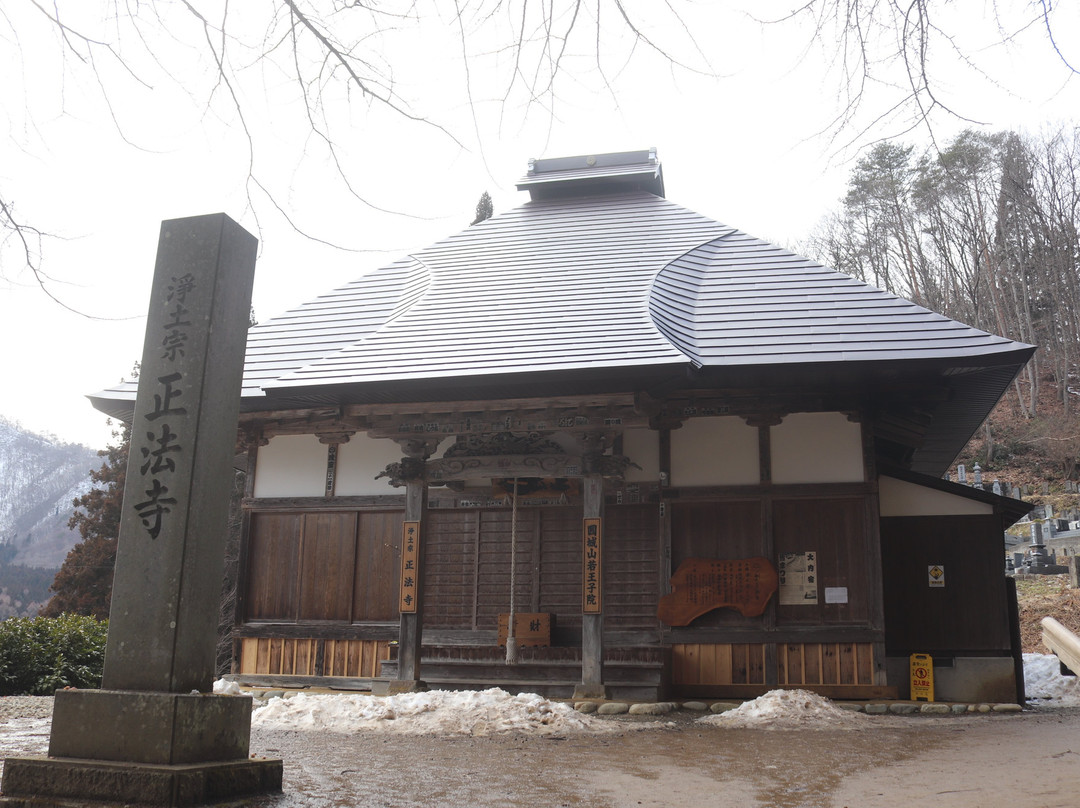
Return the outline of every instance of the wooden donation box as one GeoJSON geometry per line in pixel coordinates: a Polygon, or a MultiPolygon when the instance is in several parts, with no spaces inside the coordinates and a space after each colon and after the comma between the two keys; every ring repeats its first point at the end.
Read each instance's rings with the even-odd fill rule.
{"type": "MultiPolygon", "coordinates": [[[[514,635],[519,647],[547,647],[551,645],[551,634],[553,615],[549,613],[519,613],[515,613],[515,630],[514,635]]],[[[498,617],[498,642],[499,646],[505,646],[508,637],[509,613],[501,613],[498,617]]]]}
{"type": "Polygon", "coordinates": [[[672,592],[660,598],[658,613],[659,620],[670,626],[687,626],[696,618],[716,608],[725,607],[735,609],[747,617],[758,616],[763,613],[770,597],[778,590],[778,575],[766,557],[729,560],[703,559],[688,559],[680,565],[671,579],[672,592]]]}

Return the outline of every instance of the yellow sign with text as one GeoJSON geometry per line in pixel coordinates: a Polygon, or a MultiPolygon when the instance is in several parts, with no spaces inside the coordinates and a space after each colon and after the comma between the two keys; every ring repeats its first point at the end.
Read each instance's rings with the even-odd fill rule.
{"type": "Polygon", "coordinates": [[[911,654],[910,659],[910,699],[917,701],[923,700],[930,702],[934,702],[933,660],[931,656],[926,654],[911,654]]]}

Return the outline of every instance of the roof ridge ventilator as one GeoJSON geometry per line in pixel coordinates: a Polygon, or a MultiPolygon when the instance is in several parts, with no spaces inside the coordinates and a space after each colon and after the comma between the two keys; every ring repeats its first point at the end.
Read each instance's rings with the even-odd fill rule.
{"type": "Polygon", "coordinates": [[[557,158],[530,159],[528,173],[516,183],[516,189],[529,191],[532,200],[642,191],[661,197],[665,196],[661,165],[655,147],[647,150],[608,153],[557,158]]]}

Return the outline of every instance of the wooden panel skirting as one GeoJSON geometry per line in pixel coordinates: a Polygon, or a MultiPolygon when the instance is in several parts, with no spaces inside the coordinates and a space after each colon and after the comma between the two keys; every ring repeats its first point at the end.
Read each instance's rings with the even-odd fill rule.
{"type": "Polygon", "coordinates": [[[674,696],[684,698],[699,698],[745,700],[756,698],[772,690],[780,689],[787,690],[798,689],[811,691],[823,697],[835,700],[870,700],[883,699],[894,700],[899,698],[899,690],[896,686],[873,685],[847,685],[841,686],[819,685],[732,685],[694,686],[673,686],[672,691],[674,696]]]}
{"type": "Polygon", "coordinates": [[[777,646],[778,683],[782,685],[825,685],[848,686],[874,685],[873,645],[869,643],[786,643],[777,646]]]}
{"type": "Polygon", "coordinates": [[[765,643],[672,644],[672,683],[676,686],[686,686],[707,685],[711,686],[765,684],[765,643]]]}
{"type": "MultiPolygon", "coordinates": [[[[894,697],[896,689],[874,683],[873,643],[833,642],[829,643],[780,643],[776,645],[776,686],[783,688],[804,688],[830,697],[865,698],[894,697]]],[[[761,694],[772,688],[766,685],[766,643],[682,643],[672,645],[672,686],[682,695],[747,698],[761,694]]]]}
{"type": "Polygon", "coordinates": [[[320,676],[325,677],[374,678],[379,676],[379,662],[390,659],[390,642],[380,640],[344,640],[278,637],[274,638],[244,638],[240,640],[240,655],[237,672],[242,675],[320,676]]]}

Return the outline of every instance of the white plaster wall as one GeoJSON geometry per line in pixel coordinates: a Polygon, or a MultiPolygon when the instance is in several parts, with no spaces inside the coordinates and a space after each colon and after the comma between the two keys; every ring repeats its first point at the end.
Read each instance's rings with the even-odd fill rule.
{"type": "Polygon", "coordinates": [[[770,428],[772,482],[781,484],[859,482],[864,480],[861,425],[848,420],[843,413],[832,412],[828,413],[796,413],[786,416],[781,424],[770,428]]]}
{"type": "Polygon", "coordinates": [[[325,492],[325,482],[328,446],[320,443],[314,435],[278,436],[271,439],[268,445],[258,448],[254,492],[255,498],[314,496],[322,496],[325,492]]]}
{"type": "Polygon", "coordinates": [[[659,431],[645,428],[629,428],[623,431],[623,448],[622,453],[641,468],[628,467],[625,477],[627,482],[654,482],[658,480],[660,471],[659,456],[659,431]]]}
{"type": "Polygon", "coordinates": [[[993,508],[990,504],[981,502],[889,477],[883,476],[879,480],[879,507],[881,517],[914,516],[932,516],[986,514],[993,514],[993,508]]]}
{"type": "Polygon", "coordinates": [[[758,430],[737,417],[687,418],[682,427],[671,431],[671,484],[675,486],[739,485],[752,485],[760,483],[760,468],[758,430]]]}
{"type": "Polygon", "coordinates": [[[339,445],[338,452],[337,473],[335,491],[335,496],[386,495],[402,494],[405,489],[396,489],[391,486],[386,478],[375,480],[376,475],[383,471],[388,464],[400,461],[404,455],[400,447],[394,440],[372,438],[358,432],[346,443],[339,445]]]}

